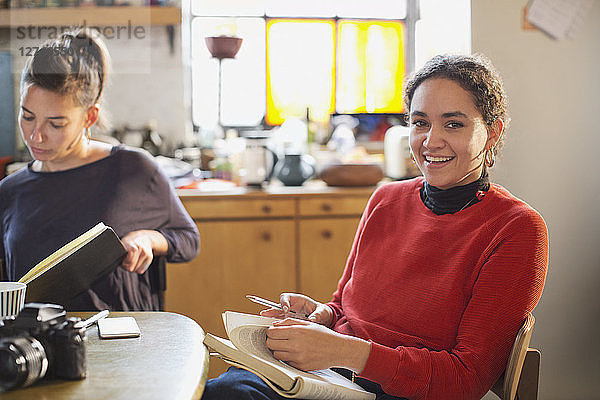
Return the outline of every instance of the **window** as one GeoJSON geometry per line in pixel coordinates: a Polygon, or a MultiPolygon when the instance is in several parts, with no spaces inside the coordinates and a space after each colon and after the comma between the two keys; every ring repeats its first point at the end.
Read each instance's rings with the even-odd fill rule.
{"type": "Polygon", "coordinates": [[[265,120],[269,125],[280,125],[288,117],[301,117],[306,115],[306,110],[310,109],[311,117],[322,119],[335,111],[335,22],[331,20],[321,20],[269,19],[267,23],[266,37],[267,55],[266,75],[267,81],[266,91],[267,97],[265,120]]]}
{"type": "Polygon", "coordinates": [[[326,120],[330,114],[397,113],[402,112],[401,93],[403,79],[414,67],[418,57],[428,57],[431,52],[452,50],[453,46],[462,52],[470,52],[469,0],[446,2],[435,0],[308,0],[206,0],[200,1],[186,0],[184,4],[184,26],[189,26],[189,31],[184,32],[184,57],[187,50],[191,74],[192,124],[201,131],[214,129],[218,122],[219,108],[222,126],[280,125],[289,116],[306,117],[307,109],[312,120],[326,120]],[[238,36],[244,40],[235,59],[218,60],[211,57],[204,41],[205,36],[238,36]],[[463,31],[461,40],[443,38],[432,33],[446,25],[449,32],[463,31]],[[421,18],[427,13],[429,21],[436,21],[435,27],[420,20],[417,5],[421,10],[421,18]],[[466,14],[465,21],[455,19],[457,13],[466,14]]]}
{"type": "Polygon", "coordinates": [[[340,21],[338,29],[339,45],[338,49],[337,80],[338,84],[337,95],[337,113],[398,113],[402,111],[402,84],[405,73],[404,46],[404,23],[395,21],[340,21]]]}

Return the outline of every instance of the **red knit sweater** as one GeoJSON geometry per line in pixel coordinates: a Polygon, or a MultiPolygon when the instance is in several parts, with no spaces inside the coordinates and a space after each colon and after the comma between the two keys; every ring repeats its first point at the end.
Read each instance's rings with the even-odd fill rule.
{"type": "Polygon", "coordinates": [[[437,215],[425,207],[419,196],[423,178],[383,185],[372,196],[362,218],[342,277],[330,305],[335,313],[333,325],[335,330],[371,341],[371,351],[361,376],[380,384],[388,394],[413,399],[480,399],[504,371],[512,344],[527,314],[533,310],[541,296],[547,270],[548,256],[547,228],[541,216],[533,209],[495,183],[480,202],[454,214],[437,215]]]}

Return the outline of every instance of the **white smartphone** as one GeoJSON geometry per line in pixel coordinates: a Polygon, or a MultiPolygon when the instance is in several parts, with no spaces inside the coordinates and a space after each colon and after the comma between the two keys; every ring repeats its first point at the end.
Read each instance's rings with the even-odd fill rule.
{"type": "Polygon", "coordinates": [[[116,317],[114,318],[105,318],[98,321],[98,330],[100,338],[105,339],[139,337],[141,333],[138,325],[136,321],[133,317],[116,317]]]}

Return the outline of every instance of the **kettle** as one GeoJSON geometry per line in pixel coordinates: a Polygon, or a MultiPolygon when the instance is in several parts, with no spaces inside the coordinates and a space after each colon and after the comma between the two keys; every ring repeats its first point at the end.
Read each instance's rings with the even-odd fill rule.
{"type": "Polygon", "coordinates": [[[266,144],[268,137],[261,135],[246,136],[246,148],[242,157],[242,167],[239,173],[241,179],[249,186],[262,187],[263,183],[268,183],[272,177],[274,168],[277,163],[278,159],[277,155],[272,150],[268,148],[266,144]]]}
{"type": "Polygon", "coordinates": [[[298,154],[285,154],[283,159],[282,159],[276,164],[275,175],[285,186],[300,186],[315,173],[315,164],[314,160],[311,156],[298,154]]]}

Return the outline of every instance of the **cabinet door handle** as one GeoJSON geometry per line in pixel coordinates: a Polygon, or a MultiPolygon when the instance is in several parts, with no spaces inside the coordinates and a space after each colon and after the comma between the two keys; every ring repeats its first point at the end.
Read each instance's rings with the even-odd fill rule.
{"type": "Polygon", "coordinates": [[[327,203],[323,203],[321,207],[323,211],[328,212],[332,211],[332,207],[331,204],[327,203]]]}
{"type": "Polygon", "coordinates": [[[321,233],[322,237],[326,239],[330,239],[333,235],[331,231],[329,230],[323,230],[321,233]]]}
{"type": "Polygon", "coordinates": [[[269,232],[263,232],[261,235],[262,239],[267,242],[271,241],[271,233],[269,232]]]}
{"type": "Polygon", "coordinates": [[[263,212],[268,214],[269,213],[273,210],[272,209],[270,205],[264,205],[263,204],[262,209],[263,212]]]}

